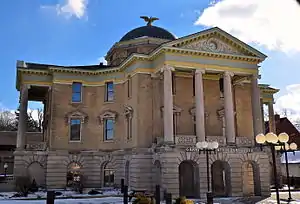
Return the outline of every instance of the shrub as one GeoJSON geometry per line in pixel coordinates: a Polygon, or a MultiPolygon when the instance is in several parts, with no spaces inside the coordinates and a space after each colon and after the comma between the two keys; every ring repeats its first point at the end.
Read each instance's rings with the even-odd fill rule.
{"type": "Polygon", "coordinates": [[[19,176],[17,177],[16,178],[16,183],[14,184],[16,184],[15,188],[16,186],[16,191],[20,193],[22,196],[27,197],[31,186],[31,181],[29,177],[27,176],[19,176]]]}
{"type": "Polygon", "coordinates": [[[136,199],[131,203],[133,204],[152,204],[151,199],[143,195],[138,195],[136,199]]]}

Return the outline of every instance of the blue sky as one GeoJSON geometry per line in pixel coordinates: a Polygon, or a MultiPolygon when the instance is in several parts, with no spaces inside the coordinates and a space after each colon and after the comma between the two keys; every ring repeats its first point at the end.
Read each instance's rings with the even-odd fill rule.
{"type": "MultiPolygon", "coordinates": [[[[282,90],[276,97],[278,101],[277,110],[287,108],[300,113],[300,87],[299,72],[300,56],[299,52],[300,46],[298,37],[300,33],[298,28],[290,27],[288,31],[282,31],[289,26],[284,11],[288,11],[292,19],[300,15],[298,5],[290,2],[283,5],[277,0],[264,0],[272,4],[268,9],[259,0],[244,0],[242,5],[233,0],[226,0],[214,2],[207,0],[154,0],[150,1],[132,0],[47,0],[10,0],[1,2],[0,23],[1,28],[0,37],[0,67],[1,71],[0,80],[0,104],[3,108],[16,109],[18,105],[18,93],[15,88],[16,60],[21,60],[32,62],[65,65],[76,65],[95,64],[99,63],[100,58],[104,56],[111,46],[130,30],[145,24],[138,16],[145,15],[158,17],[162,20],[156,21],[155,25],[165,28],[179,37],[200,31],[207,27],[218,26],[258,49],[269,56],[262,66],[261,70],[262,78],[261,82],[270,84],[282,90]],[[278,15],[283,17],[285,21],[278,21],[278,15]],[[283,14],[278,13],[278,8],[282,9],[283,14]],[[274,15],[275,11],[277,17],[273,19],[274,15]]],[[[31,104],[31,108],[37,107],[31,104]]]]}

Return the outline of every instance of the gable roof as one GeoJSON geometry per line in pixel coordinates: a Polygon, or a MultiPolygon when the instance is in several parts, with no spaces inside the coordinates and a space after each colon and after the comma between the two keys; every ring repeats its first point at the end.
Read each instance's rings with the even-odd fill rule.
{"type": "Polygon", "coordinates": [[[261,61],[262,61],[267,58],[267,56],[261,52],[249,45],[243,42],[237,38],[223,30],[218,27],[212,27],[214,28],[207,29],[190,35],[184,36],[175,40],[171,41],[172,42],[167,42],[162,45],[167,46],[177,47],[186,43],[187,42],[199,37],[213,34],[217,34],[229,40],[238,47],[242,48],[246,51],[261,59],[261,61]]]}

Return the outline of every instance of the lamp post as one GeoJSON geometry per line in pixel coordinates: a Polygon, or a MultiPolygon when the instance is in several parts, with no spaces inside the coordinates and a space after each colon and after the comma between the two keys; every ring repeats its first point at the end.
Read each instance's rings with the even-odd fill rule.
{"type": "Polygon", "coordinates": [[[281,145],[286,143],[289,139],[289,137],[286,133],[282,133],[277,136],[277,135],[271,132],[265,135],[263,134],[258,134],[255,139],[256,139],[256,142],[261,145],[269,145],[271,149],[273,164],[273,175],[274,177],[276,194],[277,204],[280,204],[279,189],[279,184],[277,176],[277,171],[275,153],[275,147],[277,146],[281,146],[281,145]]]}
{"type": "MultiPolygon", "coordinates": [[[[289,203],[292,200],[290,186],[290,179],[289,174],[288,159],[287,152],[291,152],[295,153],[295,152],[297,149],[297,145],[296,143],[292,143],[290,144],[286,143],[284,144],[279,146],[275,146],[275,150],[276,150],[281,153],[284,153],[285,155],[285,161],[286,171],[286,175],[288,187],[289,198],[288,199],[289,203]]],[[[283,134],[287,134],[285,133],[280,133],[283,134]]],[[[288,134],[287,137],[289,138],[288,134]]]]}
{"type": "Polygon", "coordinates": [[[4,177],[6,177],[7,173],[8,165],[6,162],[3,167],[4,167],[4,177]]]}
{"type": "Polygon", "coordinates": [[[213,142],[201,141],[203,142],[198,142],[197,141],[196,146],[199,151],[199,154],[201,154],[201,152],[205,152],[206,156],[207,175],[207,204],[213,204],[213,197],[210,188],[210,179],[209,172],[210,174],[209,165],[209,155],[211,152],[215,153],[219,146],[219,143],[215,141],[213,142]]]}

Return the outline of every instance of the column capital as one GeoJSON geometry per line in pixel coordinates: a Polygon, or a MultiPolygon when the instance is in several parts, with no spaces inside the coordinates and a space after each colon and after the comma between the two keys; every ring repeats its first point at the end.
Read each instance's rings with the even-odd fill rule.
{"type": "Polygon", "coordinates": [[[22,84],[21,87],[21,89],[30,89],[31,87],[31,85],[27,84],[22,84]]]}
{"type": "Polygon", "coordinates": [[[160,70],[161,72],[168,71],[175,71],[174,67],[169,65],[164,65],[160,70]]]}
{"type": "Polygon", "coordinates": [[[205,69],[196,69],[195,72],[195,74],[205,74],[205,69]]]}
{"type": "Polygon", "coordinates": [[[224,74],[224,76],[228,76],[233,77],[234,75],[234,73],[233,72],[225,71],[224,74]]]}

